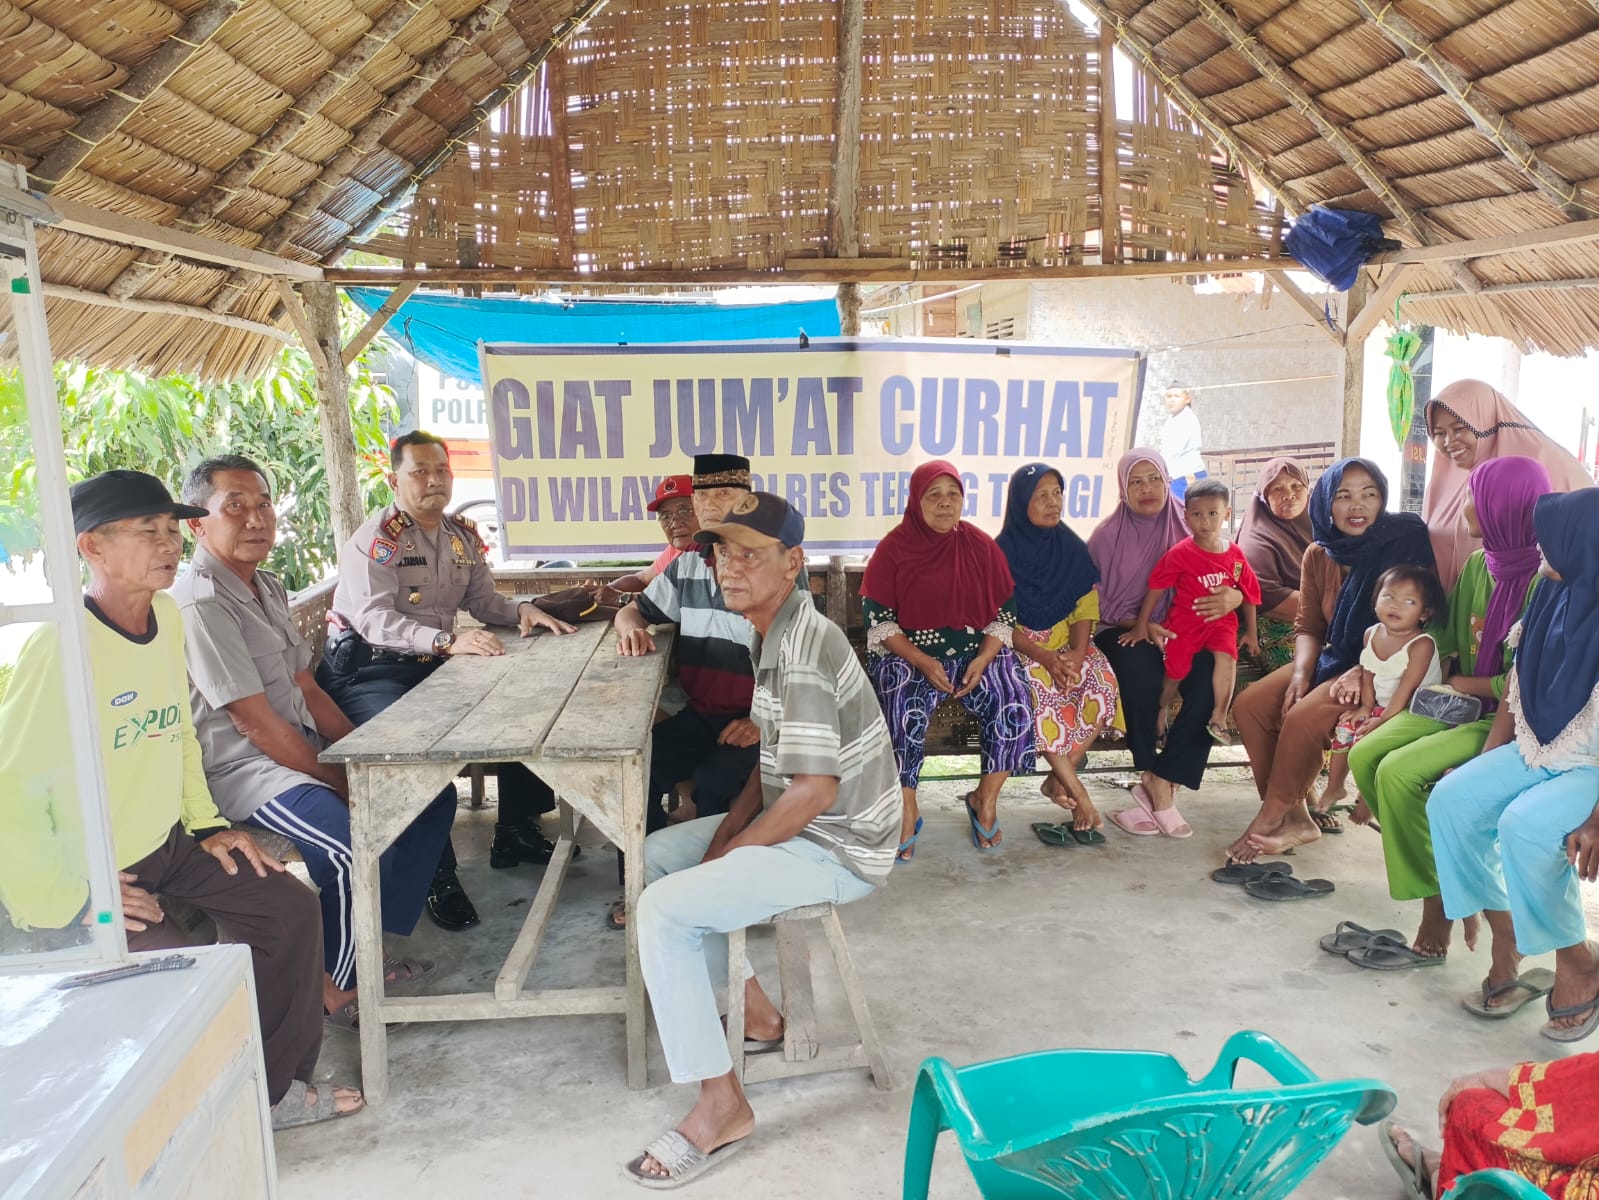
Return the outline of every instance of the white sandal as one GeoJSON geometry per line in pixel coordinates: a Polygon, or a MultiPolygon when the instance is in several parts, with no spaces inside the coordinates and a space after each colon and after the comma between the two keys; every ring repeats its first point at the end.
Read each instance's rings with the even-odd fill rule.
{"type": "Polygon", "coordinates": [[[644,1152],[623,1166],[628,1177],[643,1187],[662,1190],[680,1187],[734,1155],[752,1139],[752,1134],[720,1146],[708,1154],[697,1147],[676,1129],[667,1132],[648,1145],[644,1152]],[[666,1175],[648,1174],[641,1169],[645,1160],[652,1157],[667,1171],[666,1175]]]}

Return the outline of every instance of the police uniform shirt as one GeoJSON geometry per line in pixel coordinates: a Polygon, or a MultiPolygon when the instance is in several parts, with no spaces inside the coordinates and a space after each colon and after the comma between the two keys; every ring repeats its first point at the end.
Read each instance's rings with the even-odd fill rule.
{"type": "Polygon", "coordinates": [[[295,676],[310,666],[311,649],[294,624],[285,587],[272,572],[257,569],[254,590],[201,544],[196,550],[189,570],[170,590],[183,618],[191,711],[201,751],[207,782],[218,809],[231,821],[244,821],[265,802],[297,786],[323,782],[274,761],[239,732],[225,706],[250,696],[263,695],[273,711],[318,749],[325,747],[295,676]]]}
{"type": "Polygon", "coordinates": [[[331,611],[373,647],[399,653],[434,654],[433,641],[440,632],[453,632],[457,613],[461,608],[486,625],[517,625],[519,601],[497,592],[482,542],[471,520],[447,515],[431,535],[392,503],[368,519],[340,550],[338,579],[331,611]]]}

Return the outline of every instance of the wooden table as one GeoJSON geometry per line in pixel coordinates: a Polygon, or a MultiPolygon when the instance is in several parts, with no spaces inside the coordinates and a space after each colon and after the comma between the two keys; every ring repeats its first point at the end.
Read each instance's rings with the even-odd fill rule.
{"type": "Polygon", "coordinates": [[[645,1086],[645,999],[633,913],[643,882],[644,817],[651,730],[672,644],[670,631],[655,634],[657,652],[643,657],[619,657],[610,625],[588,624],[563,637],[543,632],[524,640],[513,630],[495,629],[507,648],[504,657],[456,656],[388,709],[321,754],[322,761],[345,765],[349,777],[352,826],[354,928],[364,1093],[369,1104],[381,1103],[388,1089],[385,1023],[613,1013],[625,1015],[629,1087],[645,1086]],[[536,896],[491,991],[385,998],[378,857],[466,763],[522,762],[548,782],[560,798],[560,835],[536,896]],[[526,985],[573,854],[577,829],[586,818],[625,853],[626,977],[625,985],[533,990],[526,985]]]}

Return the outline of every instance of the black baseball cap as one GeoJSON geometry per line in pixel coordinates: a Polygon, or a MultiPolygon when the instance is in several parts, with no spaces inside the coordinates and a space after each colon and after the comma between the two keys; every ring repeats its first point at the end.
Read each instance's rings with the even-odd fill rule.
{"type": "Polygon", "coordinates": [[[209,516],[208,509],[180,503],[173,498],[162,481],[152,475],[134,470],[118,469],[102,472],[71,487],[71,501],[75,533],[80,534],[119,520],[168,513],[180,519],[209,516]]]}
{"type": "Polygon", "coordinates": [[[725,519],[696,533],[695,539],[699,544],[709,545],[726,540],[743,545],[756,547],[779,543],[786,547],[797,547],[803,542],[805,529],[803,516],[779,496],[769,493],[753,492],[748,496],[738,499],[725,519]]]}

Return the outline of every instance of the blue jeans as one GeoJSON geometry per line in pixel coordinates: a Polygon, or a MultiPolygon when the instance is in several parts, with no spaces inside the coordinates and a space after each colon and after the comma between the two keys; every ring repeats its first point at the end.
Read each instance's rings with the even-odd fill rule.
{"type": "Polygon", "coordinates": [[[1528,767],[1514,743],[1468,761],[1436,783],[1426,807],[1446,916],[1456,920],[1486,910],[1511,912],[1519,951],[1532,956],[1585,942],[1586,926],[1577,877],[1566,856],[1564,839],[1592,814],[1599,796],[1599,767],[1581,767],[1564,771],[1528,767]]]}
{"type": "MultiPolygon", "coordinates": [[[[339,990],[353,989],[355,976],[355,947],[351,925],[352,859],[349,807],[333,790],[324,786],[301,784],[262,804],[247,821],[294,840],[319,891],[322,916],[325,970],[339,990]]],[[[383,929],[402,937],[415,929],[442,847],[447,844],[457,805],[452,787],[434,799],[380,857],[381,905],[383,929]]]]}
{"type": "MultiPolygon", "coordinates": [[[[875,890],[821,846],[798,837],[775,846],[742,846],[706,864],[702,859],[724,816],[711,816],[666,827],[645,839],[645,886],[637,910],[641,964],[664,1053],[674,1083],[696,1082],[725,1075],[733,1068],[716,1000],[716,988],[725,986],[728,973],[727,933],[793,908],[822,903],[842,904],[862,898],[875,890]]],[[[753,973],[746,962],[746,977],[753,973]]]]}
{"type": "Polygon", "coordinates": [[[1181,476],[1171,479],[1169,487],[1173,496],[1180,502],[1185,498],[1187,488],[1191,482],[1196,482],[1208,478],[1208,470],[1201,470],[1190,476],[1181,476]]]}

